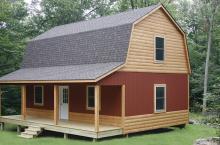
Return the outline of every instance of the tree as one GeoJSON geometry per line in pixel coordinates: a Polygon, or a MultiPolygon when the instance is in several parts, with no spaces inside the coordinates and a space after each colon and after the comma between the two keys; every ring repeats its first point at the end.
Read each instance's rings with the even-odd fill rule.
{"type": "Polygon", "coordinates": [[[85,10],[89,9],[93,3],[93,1],[87,0],[45,0],[39,1],[33,0],[31,6],[32,16],[30,17],[28,22],[30,26],[29,28],[31,29],[30,33],[31,37],[34,37],[50,29],[51,28],[56,26],[70,23],[83,20],[85,19],[84,14],[85,10]],[[35,8],[39,5],[40,5],[41,9],[39,9],[35,8]]]}
{"type": "Polygon", "coordinates": [[[202,108],[203,113],[205,113],[207,109],[207,101],[208,93],[207,95],[208,79],[208,74],[209,66],[210,54],[212,41],[213,33],[214,18],[216,14],[220,3],[219,4],[218,0],[205,0],[207,1],[203,1],[203,7],[205,11],[202,11],[203,14],[205,18],[207,26],[208,31],[207,38],[208,36],[207,45],[207,49],[205,65],[204,85],[203,98],[203,110],[202,108]]]}
{"type": "MultiPolygon", "coordinates": [[[[0,58],[0,76],[4,75],[17,69],[18,69],[23,55],[25,44],[26,46],[27,35],[28,29],[27,31],[27,26],[25,21],[28,15],[26,6],[23,0],[10,1],[6,0],[1,0],[0,3],[0,58]]],[[[11,87],[3,86],[2,89],[4,93],[0,95],[2,95],[2,113],[3,115],[15,113],[16,114],[20,112],[20,104],[19,89],[16,87],[11,87]],[[6,108],[10,108],[11,109],[6,109],[6,108]]]]}
{"type": "Polygon", "coordinates": [[[10,72],[17,69],[21,60],[23,54],[23,50],[25,46],[25,42],[26,36],[25,38],[26,31],[24,21],[27,15],[27,10],[25,6],[25,4],[22,0],[18,0],[14,2],[11,2],[6,0],[2,0],[0,3],[0,10],[1,8],[0,15],[0,66],[0,76],[10,72]]]}

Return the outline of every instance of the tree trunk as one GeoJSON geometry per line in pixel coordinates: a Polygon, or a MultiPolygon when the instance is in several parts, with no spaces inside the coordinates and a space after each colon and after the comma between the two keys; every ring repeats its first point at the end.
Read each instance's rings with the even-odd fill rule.
{"type": "Polygon", "coordinates": [[[202,110],[203,114],[205,114],[207,109],[207,100],[208,94],[207,96],[208,81],[208,72],[209,64],[210,52],[211,48],[212,34],[212,29],[213,21],[212,17],[207,19],[209,19],[208,23],[209,21],[209,25],[208,38],[208,46],[206,56],[205,70],[204,81],[204,88],[203,97],[203,101],[202,110]]]}
{"type": "Polygon", "coordinates": [[[134,8],[134,4],[133,0],[130,0],[131,6],[133,10],[134,8]]]}

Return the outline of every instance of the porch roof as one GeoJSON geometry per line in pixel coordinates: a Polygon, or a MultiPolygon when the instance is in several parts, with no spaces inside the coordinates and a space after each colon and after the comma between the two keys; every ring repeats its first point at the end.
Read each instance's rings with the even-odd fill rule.
{"type": "Polygon", "coordinates": [[[23,68],[16,71],[8,74],[2,77],[0,77],[0,83],[19,83],[38,82],[42,81],[49,82],[51,81],[56,82],[83,82],[81,81],[90,82],[95,82],[119,69],[123,64],[123,62],[108,62],[110,63],[105,63],[87,64],[79,65],[59,66],[48,67],[30,68],[23,68]]]}

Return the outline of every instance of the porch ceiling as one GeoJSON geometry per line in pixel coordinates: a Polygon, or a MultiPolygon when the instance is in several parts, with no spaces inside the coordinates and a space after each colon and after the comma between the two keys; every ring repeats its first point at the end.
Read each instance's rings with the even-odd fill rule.
{"type": "Polygon", "coordinates": [[[103,77],[112,73],[118,69],[122,66],[123,62],[111,62],[107,63],[87,64],[78,65],[64,66],[47,67],[33,68],[28,68],[20,69],[16,71],[6,75],[0,78],[0,83],[13,83],[44,82],[55,82],[53,83],[60,82],[96,82],[98,79],[103,77]]]}

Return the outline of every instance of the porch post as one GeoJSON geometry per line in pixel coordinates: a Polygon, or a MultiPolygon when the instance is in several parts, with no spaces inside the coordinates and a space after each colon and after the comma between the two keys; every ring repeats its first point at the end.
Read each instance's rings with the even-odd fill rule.
{"type": "Polygon", "coordinates": [[[1,112],[2,112],[1,109],[2,105],[1,107],[2,101],[2,96],[3,92],[1,90],[1,85],[0,88],[0,117],[2,115],[1,112]]]}
{"type": "Polygon", "coordinates": [[[26,87],[27,86],[23,85],[21,87],[21,98],[22,102],[21,100],[22,104],[21,107],[22,105],[22,111],[21,109],[22,115],[22,119],[25,120],[26,118],[26,87]]]}
{"type": "Polygon", "coordinates": [[[95,132],[99,132],[99,107],[100,105],[99,106],[100,102],[100,98],[99,100],[100,96],[100,86],[96,85],[95,88],[95,132]]]}
{"type": "Polygon", "coordinates": [[[121,88],[121,125],[124,130],[124,126],[125,114],[125,85],[122,85],[121,88]]]}
{"type": "Polygon", "coordinates": [[[58,87],[59,89],[58,85],[54,85],[54,124],[57,125],[58,124],[58,120],[59,114],[58,115],[59,111],[59,92],[58,87]]]}

